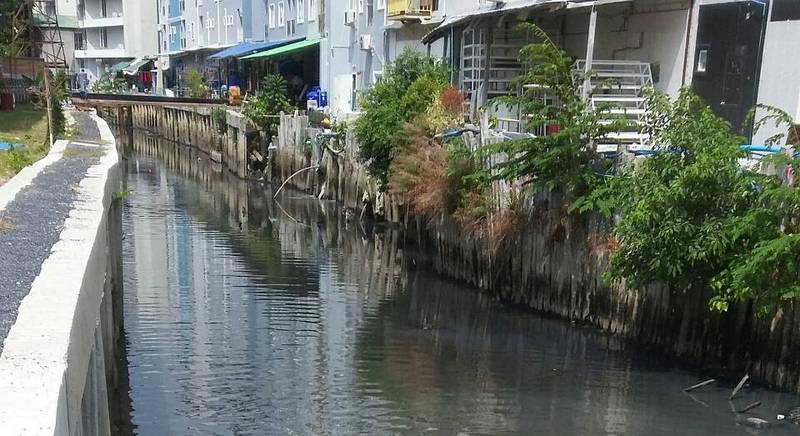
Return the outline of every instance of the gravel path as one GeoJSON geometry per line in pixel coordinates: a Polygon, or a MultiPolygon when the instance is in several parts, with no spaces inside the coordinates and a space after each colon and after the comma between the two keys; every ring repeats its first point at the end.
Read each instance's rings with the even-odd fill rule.
{"type": "MultiPolygon", "coordinates": [[[[101,149],[68,144],[62,159],[45,168],[26,188],[22,189],[0,214],[0,351],[11,327],[15,321],[21,300],[28,294],[33,281],[40,272],[42,263],[49,255],[52,247],[58,240],[65,221],[77,196],[75,188],[84,177],[89,167],[97,162],[101,149]]],[[[80,141],[100,141],[99,131],[93,120],[85,113],[75,113],[75,118],[80,130],[80,141]]]]}

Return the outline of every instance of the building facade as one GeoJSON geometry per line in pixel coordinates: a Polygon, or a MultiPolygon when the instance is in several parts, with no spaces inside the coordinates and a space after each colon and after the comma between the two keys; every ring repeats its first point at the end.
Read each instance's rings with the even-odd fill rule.
{"type": "Polygon", "coordinates": [[[77,74],[85,75],[86,79],[91,83],[112,72],[113,67],[123,62],[151,55],[157,52],[157,40],[155,36],[156,14],[150,2],[114,0],[59,0],[59,7],[63,7],[65,15],[73,12],[78,22],[73,36],[74,58],[71,70],[77,74]]]}

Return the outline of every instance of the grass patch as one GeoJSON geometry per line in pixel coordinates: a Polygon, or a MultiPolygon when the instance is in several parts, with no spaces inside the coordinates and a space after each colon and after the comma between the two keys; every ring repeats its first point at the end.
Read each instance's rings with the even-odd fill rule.
{"type": "Polygon", "coordinates": [[[23,144],[24,148],[6,151],[0,151],[0,183],[14,175],[26,166],[42,158],[48,152],[48,126],[46,110],[35,110],[31,104],[19,104],[16,110],[2,113],[0,117],[0,142],[6,142],[23,144]]]}

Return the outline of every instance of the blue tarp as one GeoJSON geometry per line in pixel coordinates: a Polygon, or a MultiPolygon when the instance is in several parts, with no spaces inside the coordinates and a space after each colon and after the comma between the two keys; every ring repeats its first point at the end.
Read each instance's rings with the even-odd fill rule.
{"type": "Polygon", "coordinates": [[[263,41],[251,42],[244,42],[228,48],[227,48],[208,57],[211,59],[223,59],[233,57],[240,57],[260,52],[266,50],[271,49],[302,40],[305,38],[294,39],[275,42],[276,41],[271,41],[267,42],[263,41]]]}
{"type": "Polygon", "coordinates": [[[4,142],[0,142],[0,151],[2,151],[16,149],[22,148],[24,146],[21,144],[16,144],[4,142]]]}

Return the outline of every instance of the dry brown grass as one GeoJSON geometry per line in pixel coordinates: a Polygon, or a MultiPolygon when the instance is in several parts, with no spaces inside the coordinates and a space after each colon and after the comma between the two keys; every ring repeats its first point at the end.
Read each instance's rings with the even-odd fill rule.
{"type": "Polygon", "coordinates": [[[614,236],[606,233],[591,232],[588,237],[588,245],[590,254],[596,257],[601,258],[611,254],[618,248],[619,244],[614,236]]]}
{"type": "Polygon", "coordinates": [[[409,143],[402,152],[393,159],[389,180],[390,190],[395,193],[404,195],[415,214],[434,219],[449,211],[453,190],[447,174],[449,160],[447,151],[436,141],[426,135],[422,129],[409,125],[404,129],[409,139],[409,143]]]}
{"type": "Polygon", "coordinates": [[[0,218],[0,232],[10,230],[14,228],[14,224],[10,221],[6,219],[0,218]]]}

